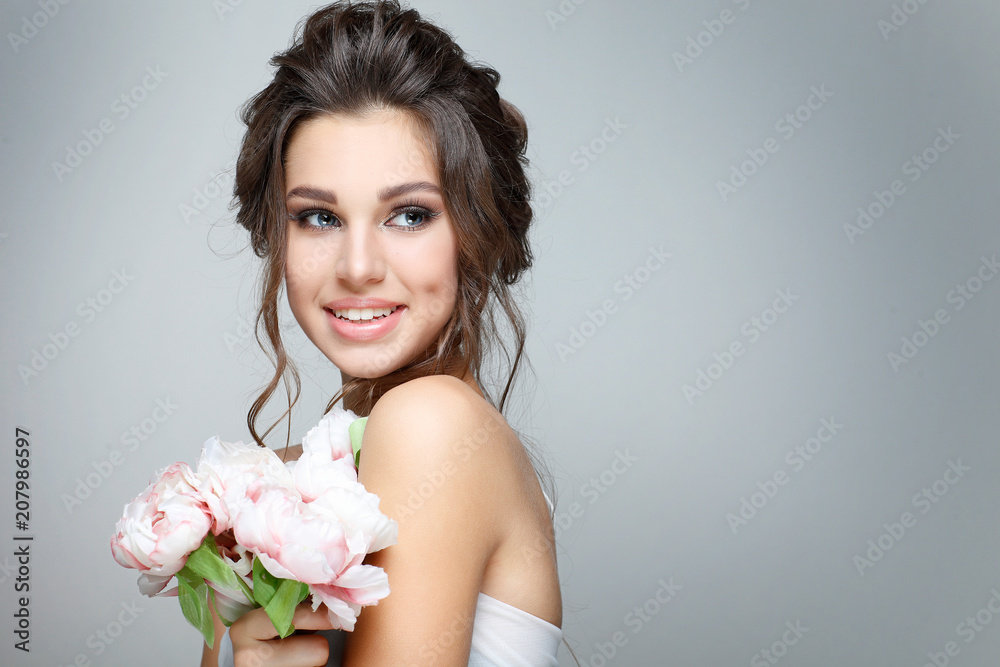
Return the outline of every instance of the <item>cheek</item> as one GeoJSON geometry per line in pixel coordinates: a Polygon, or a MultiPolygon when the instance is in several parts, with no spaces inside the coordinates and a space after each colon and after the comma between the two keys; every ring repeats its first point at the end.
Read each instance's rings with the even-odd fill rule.
{"type": "Polygon", "coordinates": [[[451,266],[450,270],[442,271],[439,277],[438,289],[434,297],[434,311],[439,320],[438,324],[442,326],[446,323],[453,313],[457,300],[457,289],[458,283],[457,272],[453,264],[448,266],[451,266]]]}
{"type": "Polygon", "coordinates": [[[314,287],[323,281],[330,269],[330,259],[334,252],[331,243],[298,235],[290,235],[287,247],[285,277],[290,293],[294,290],[298,292],[314,287]]]}
{"type": "Polygon", "coordinates": [[[415,255],[413,260],[408,260],[404,270],[417,281],[413,285],[428,303],[431,313],[447,319],[454,306],[458,282],[456,250],[443,244],[436,244],[415,255]]]}
{"type": "Polygon", "coordinates": [[[290,306],[294,314],[299,315],[299,308],[311,300],[322,281],[321,273],[323,269],[322,263],[317,255],[318,246],[296,238],[293,234],[288,242],[284,276],[288,300],[290,306]]]}

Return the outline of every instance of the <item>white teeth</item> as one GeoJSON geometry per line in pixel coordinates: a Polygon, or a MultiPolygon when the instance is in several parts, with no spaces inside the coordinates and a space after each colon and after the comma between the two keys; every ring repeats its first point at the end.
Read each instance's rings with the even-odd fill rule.
{"type": "Polygon", "coordinates": [[[367,308],[359,309],[355,308],[347,309],[336,309],[332,312],[339,318],[354,321],[369,321],[375,318],[387,316],[396,310],[399,306],[395,306],[391,308],[367,308]]]}

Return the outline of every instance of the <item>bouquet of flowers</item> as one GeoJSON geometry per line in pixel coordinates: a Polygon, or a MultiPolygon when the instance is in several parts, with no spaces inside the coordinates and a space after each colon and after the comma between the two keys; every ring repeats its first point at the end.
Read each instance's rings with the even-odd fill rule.
{"type": "Polygon", "coordinates": [[[207,645],[213,646],[214,632],[209,603],[227,626],[252,609],[263,606],[281,638],[295,631],[291,621],[295,606],[310,596],[313,610],[325,604],[333,627],[351,631],[362,606],[375,604],[390,592],[386,575],[380,567],[362,564],[366,555],[396,543],[398,525],[378,510],[379,498],[358,483],[357,468],[361,435],[367,418],[358,419],[353,412],[334,407],[303,439],[301,458],[284,464],[274,451],[254,444],[226,443],[213,436],[205,444],[195,470],[181,461],[155,473],[148,487],[126,506],[111,541],[111,552],[119,565],[140,570],[139,590],[147,596],[177,596],[186,619],[202,632],[207,645]]]}

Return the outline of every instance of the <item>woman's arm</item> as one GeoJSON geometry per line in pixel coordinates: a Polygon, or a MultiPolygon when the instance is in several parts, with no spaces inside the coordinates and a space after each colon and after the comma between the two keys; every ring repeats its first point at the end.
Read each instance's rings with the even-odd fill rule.
{"type": "Polygon", "coordinates": [[[381,499],[379,509],[399,523],[398,544],[369,556],[366,562],[385,568],[392,592],[375,606],[363,608],[354,632],[348,635],[343,665],[467,665],[475,610],[486,564],[501,539],[498,502],[505,479],[501,448],[489,446],[501,427],[483,407],[485,402],[463,382],[450,376],[430,376],[408,382],[387,392],[375,406],[365,427],[358,479],[381,499]]]}

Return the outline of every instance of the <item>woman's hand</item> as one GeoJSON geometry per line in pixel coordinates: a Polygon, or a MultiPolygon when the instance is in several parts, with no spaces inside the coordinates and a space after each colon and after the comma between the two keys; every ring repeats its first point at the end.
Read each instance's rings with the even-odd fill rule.
{"type": "MultiPolygon", "coordinates": [[[[283,639],[278,638],[278,634],[263,608],[257,608],[247,613],[233,623],[229,630],[233,648],[235,667],[321,667],[327,665],[329,650],[327,639],[321,635],[295,634],[283,639]]],[[[319,630],[332,628],[324,606],[315,612],[307,602],[296,606],[292,622],[296,630],[319,630]]]]}

